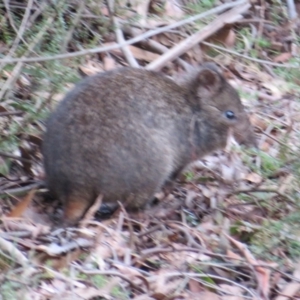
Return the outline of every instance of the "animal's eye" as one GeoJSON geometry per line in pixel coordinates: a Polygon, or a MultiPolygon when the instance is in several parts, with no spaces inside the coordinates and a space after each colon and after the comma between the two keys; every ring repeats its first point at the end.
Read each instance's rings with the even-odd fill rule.
{"type": "Polygon", "coordinates": [[[231,119],[229,120],[233,120],[235,117],[235,116],[234,112],[233,112],[229,110],[224,112],[226,113],[225,114],[226,118],[231,119]]]}

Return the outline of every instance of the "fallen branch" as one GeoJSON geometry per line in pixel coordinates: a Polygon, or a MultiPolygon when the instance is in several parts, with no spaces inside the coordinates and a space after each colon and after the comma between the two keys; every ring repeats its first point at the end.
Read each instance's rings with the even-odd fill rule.
{"type": "Polygon", "coordinates": [[[276,67],[297,68],[299,68],[299,65],[294,65],[292,66],[288,64],[285,65],[285,64],[276,63],[269,61],[252,57],[242,54],[237,52],[220,46],[210,43],[206,42],[202,42],[202,44],[213,48],[219,50],[224,51],[226,52],[246,59],[252,61],[262,64],[265,64],[276,67]]]}
{"type": "Polygon", "coordinates": [[[41,181],[36,183],[22,187],[13,189],[1,190],[0,191],[0,196],[7,195],[17,195],[26,193],[31,190],[34,189],[39,188],[44,186],[44,182],[41,181]]]}
{"type": "Polygon", "coordinates": [[[4,157],[13,159],[29,163],[31,163],[33,162],[29,159],[24,158],[16,155],[11,154],[1,151],[0,152],[0,157],[4,157]]]}
{"type": "Polygon", "coordinates": [[[159,70],[163,67],[169,62],[177,58],[189,50],[215,33],[219,30],[224,27],[225,24],[232,23],[242,18],[241,14],[245,12],[249,9],[250,5],[251,4],[247,3],[240,6],[235,7],[231,10],[221,15],[215,20],[206,26],[198,32],[190,36],[169,50],[168,52],[161,56],[155,61],[147,65],[147,70],[159,70]]]}
{"type": "MultiPolygon", "coordinates": [[[[0,63],[2,62],[6,63],[27,62],[40,62],[45,61],[83,56],[87,54],[92,54],[105,52],[113,50],[128,45],[134,44],[151,37],[159,34],[176,28],[196,21],[207,17],[211,15],[220,13],[226,10],[236,6],[244,4],[249,2],[246,0],[233,1],[235,2],[226,3],[215,8],[205,12],[177,22],[169,25],[152,30],[150,30],[139,36],[128,40],[121,44],[104,47],[98,47],[91,49],[87,49],[75,52],[56,55],[43,57],[23,58],[16,58],[0,59],[0,63]]],[[[292,67],[298,68],[296,65],[292,67]]]]}
{"type": "MultiPolygon", "coordinates": [[[[141,44],[146,47],[153,49],[157,52],[161,54],[166,53],[169,51],[169,50],[170,49],[156,41],[151,39],[149,39],[142,41],[141,44]]],[[[126,26],[123,28],[122,29],[125,33],[134,37],[136,37],[140,35],[142,31],[138,29],[126,26]]],[[[183,60],[184,59],[178,58],[175,60],[187,71],[189,71],[192,66],[188,63],[183,60]]]]}
{"type": "Polygon", "coordinates": [[[114,30],[116,35],[117,43],[119,44],[124,56],[131,67],[139,68],[140,67],[134,56],[132,54],[128,46],[126,44],[125,46],[123,45],[125,41],[122,30],[120,28],[119,22],[117,18],[115,16],[114,4],[114,0],[111,0],[107,2],[107,6],[111,17],[112,22],[114,26],[114,30]]]}

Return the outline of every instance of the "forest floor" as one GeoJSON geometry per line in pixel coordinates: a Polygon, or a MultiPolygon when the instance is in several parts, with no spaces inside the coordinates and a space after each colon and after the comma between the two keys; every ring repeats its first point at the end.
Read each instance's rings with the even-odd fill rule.
{"type": "Polygon", "coordinates": [[[300,140],[300,17],[300,1],[290,2],[256,0],[220,1],[209,0],[201,1],[186,0],[108,1],[110,8],[101,0],[78,1],[74,0],[42,1],[29,0],[25,1],[3,1],[0,5],[0,280],[0,299],[133,299],[137,300],[188,299],[214,300],[265,299],[300,299],[300,140]],[[93,216],[97,206],[97,202],[77,228],[53,229],[53,221],[61,212],[61,202],[47,198],[47,189],[42,185],[44,173],[40,149],[47,116],[70,88],[82,77],[124,66],[138,66],[162,72],[176,79],[186,72],[190,66],[213,60],[219,66],[228,80],[238,91],[256,132],[260,150],[248,149],[232,143],[225,149],[196,162],[182,175],[173,192],[150,209],[134,215],[123,208],[105,221],[93,216]]]}

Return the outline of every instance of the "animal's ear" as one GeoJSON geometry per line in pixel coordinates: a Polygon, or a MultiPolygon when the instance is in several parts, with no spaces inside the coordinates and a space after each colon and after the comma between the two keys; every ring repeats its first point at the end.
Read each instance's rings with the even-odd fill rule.
{"type": "Polygon", "coordinates": [[[197,92],[200,99],[210,97],[218,93],[221,88],[223,84],[223,78],[218,69],[216,65],[211,63],[205,63],[199,71],[197,78],[198,82],[198,88],[197,92]]]}

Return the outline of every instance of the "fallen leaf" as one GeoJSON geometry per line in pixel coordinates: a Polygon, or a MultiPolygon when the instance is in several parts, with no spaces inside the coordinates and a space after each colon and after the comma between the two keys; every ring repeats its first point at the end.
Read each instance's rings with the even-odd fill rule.
{"type": "MultiPolygon", "coordinates": [[[[129,49],[135,58],[139,60],[143,60],[149,62],[151,62],[155,60],[160,57],[160,55],[134,46],[128,46],[129,49]]],[[[110,52],[120,55],[123,55],[121,49],[115,49],[110,52]]],[[[109,43],[112,44],[116,44],[114,43],[109,43]]]]}
{"type": "Polygon", "coordinates": [[[93,61],[89,60],[86,64],[79,66],[79,70],[82,74],[80,75],[85,76],[90,76],[103,71],[103,68],[101,64],[93,61]]]}
{"type": "Polygon", "coordinates": [[[203,291],[203,286],[201,285],[200,284],[197,280],[191,279],[190,278],[188,285],[189,283],[189,288],[192,293],[198,293],[202,291],[203,291]]]}
{"type": "Polygon", "coordinates": [[[225,233],[223,233],[231,242],[233,244],[241,251],[248,262],[249,263],[254,267],[255,273],[259,287],[259,289],[262,299],[269,299],[268,297],[270,290],[270,276],[271,272],[270,269],[262,267],[262,262],[256,260],[253,255],[249,250],[246,245],[234,239],[225,233]]]}
{"type": "Polygon", "coordinates": [[[7,217],[16,218],[21,216],[24,212],[32,200],[34,195],[36,191],[37,190],[32,190],[17,204],[7,216],[7,217]]]}
{"type": "Polygon", "coordinates": [[[265,130],[267,129],[269,125],[267,121],[267,120],[264,119],[254,114],[253,114],[249,116],[250,121],[253,126],[256,127],[257,127],[264,131],[265,130]]]}
{"type": "Polygon", "coordinates": [[[292,56],[292,54],[288,52],[284,53],[282,53],[274,58],[273,61],[277,63],[283,63],[288,61],[292,56]]]}
{"type": "Polygon", "coordinates": [[[228,295],[223,295],[221,299],[224,300],[242,300],[244,299],[243,294],[243,289],[240,287],[232,285],[224,284],[220,284],[220,287],[224,292],[230,294],[228,295]]]}
{"type": "Polygon", "coordinates": [[[230,258],[231,258],[232,261],[237,264],[241,263],[242,260],[243,262],[243,258],[239,255],[232,251],[228,249],[226,255],[230,258]]]}
{"type": "Polygon", "coordinates": [[[180,6],[176,0],[167,0],[165,6],[164,12],[164,16],[166,15],[174,19],[178,19],[183,18],[184,14],[185,13],[181,10],[180,6]]]}
{"type": "MultiPolygon", "coordinates": [[[[293,297],[300,291],[300,283],[295,281],[294,281],[290,283],[289,283],[282,289],[281,293],[282,294],[274,299],[276,300],[282,300],[297,299],[293,297]]],[[[293,273],[293,277],[297,280],[299,281],[300,279],[300,264],[299,261],[294,272],[293,273]]]]}
{"type": "Polygon", "coordinates": [[[257,184],[262,182],[262,177],[258,174],[253,172],[251,173],[250,173],[245,176],[245,180],[246,180],[252,183],[256,183],[257,184]]]}
{"type": "Polygon", "coordinates": [[[104,56],[103,60],[104,70],[107,71],[112,70],[116,68],[116,61],[111,57],[107,55],[105,56],[104,56]]]}

